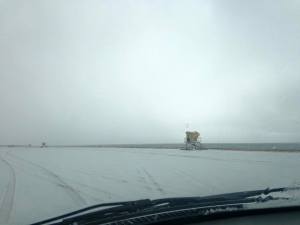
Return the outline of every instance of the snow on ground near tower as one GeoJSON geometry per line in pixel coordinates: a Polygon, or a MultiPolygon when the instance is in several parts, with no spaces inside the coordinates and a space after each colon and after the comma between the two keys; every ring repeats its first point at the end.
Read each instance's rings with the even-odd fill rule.
{"type": "Polygon", "coordinates": [[[208,150],[204,151],[186,151],[166,149],[136,149],[112,148],[0,148],[0,224],[28,224],[75,210],[89,205],[107,202],[133,200],[145,198],[159,198],[179,196],[186,196],[207,195],[272,187],[300,185],[300,153],[227,151],[208,150]]]}

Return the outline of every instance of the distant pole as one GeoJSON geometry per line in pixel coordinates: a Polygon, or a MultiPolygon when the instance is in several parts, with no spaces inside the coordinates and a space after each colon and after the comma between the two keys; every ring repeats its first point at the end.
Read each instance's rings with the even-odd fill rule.
{"type": "Polygon", "coordinates": [[[189,123],[186,123],[185,131],[188,131],[189,127],[189,123]]]}
{"type": "Polygon", "coordinates": [[[187,138],[186,133],[189,129],[189,123],[186,123],[185,130],[185,149],[188,150],[188,142],[187,138]]]}

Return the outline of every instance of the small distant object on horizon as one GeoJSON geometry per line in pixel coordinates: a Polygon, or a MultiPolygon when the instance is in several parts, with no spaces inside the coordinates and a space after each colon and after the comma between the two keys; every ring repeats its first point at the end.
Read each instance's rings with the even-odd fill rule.
{"type": "Polygon", "coordinates": [[[43,148],[47,147],[46,143],[44,141],[41,145],[41,148],[43,148]]]}

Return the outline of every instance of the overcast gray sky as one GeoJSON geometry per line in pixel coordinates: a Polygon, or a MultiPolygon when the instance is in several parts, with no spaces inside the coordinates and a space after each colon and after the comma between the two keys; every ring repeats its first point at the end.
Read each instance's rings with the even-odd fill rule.
{"type": "Polygon", "coordinates": [[[15,143],[22,144],[46,142],[50,144],[142,143],[181,142],[188,122],[190,129],[200,131],[204,142],[300,142],[300,0],[265,1],[261,0],[235,1],[229,0],[133,1],[67,0],[29,1],[0,0],[0,144],[15,143]]]}

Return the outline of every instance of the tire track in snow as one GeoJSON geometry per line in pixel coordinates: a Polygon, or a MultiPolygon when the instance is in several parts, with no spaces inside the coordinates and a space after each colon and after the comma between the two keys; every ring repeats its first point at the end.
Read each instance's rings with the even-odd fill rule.
{"type": "Polygon", "coordinates": [[[147,183],[147,178],[146,180],[144,171],[142,171],[139,169],[137,169],[138,175],[139,173],[138,181],[145,185],[144,187],[149,191],[152,191],[153,190],[151,186],[151,183],[150,185],[148,181],[147,183]]]}
{"type": "Polygon", "coordinates": [[[158,190],[161,194],[165,194],[165,191],[163,189],[159,184],[154,178],[147,170],[143,168],[143,171],[145,175],[146,175],[148,179],[153,185],[154,187],[155,185],[156,190],[158,190]]]}
{"type": "Polygon", "coordinates": [[[200,188],[201,191],[204,187],[205,190],[211,190],[215,191],[217,186],[218,185],[213,185],[205,180],[201,180],[199,177],[195,176],[194,175],[194,174],[190,172],[191,173],[189,173],[185,171],[179,170],[175,172],[178,176],[179,177],[181,177],[181,179],[185,179],[189,184],[192,183],[196,186],[200,188]]]}
{"type": "Polygon", "coordinates": [[[79,206],[86,205],[86,202],[84,198],[80,195],[79,191],[75,189],[63,180],[59,175],[44,167],[38,164],[27,160],[17,156],[11,153],[9,153],[10,156],[18,160],[20,160],[34,167],[39,169],[41,171],[48,177],[52,179],[53,183],[60,187],[65,191],[67,195],[69,195],[72,200],[79,206]]]}
{"type": "Polygon", "coordinates": [[[113,181],[117,183],[130,183],[127,181],[128,180],[122,179],[115,177],[104,175],[97,173],[95,173],[87,172],[79,170],[73,170],[77,173],[80,173],[86,175],[96,177],[97,179],[101,178],[106,180],[113,181]]]}
{"type": "MultiPolygon", "coordinates": [[[[100,188],[98,187],[96,187],[83,183],[70,178],[65,177],[65,179],[69,180],[73,183],[77,183],[76,184],[81,186],[82,187],[89,188],[87,189],[92,190],[102,194],[104,194],[110,199],[112,199],[113,196],[120,198],[122,197],[122,196],[108,191],[100,188]]],[[[81,191],[82,193],[90,196],[91,198],[91,195],[83,192],[81,191]]],[[[95,197],[94,199],[96,199],[95,197]]]]}
{"type": "Polygon", "coordinates": [[[10,163],[2,156],[0,154],[0,159],[3,163],[7,169],[8,174],[9,178],[8,183],[6,186],[6,190],[4,193],[0,207],[0,224],[8,224],[10,217],[14,204],[15,193],[16,183],[16,177],[14,169],[10,163]]]}

